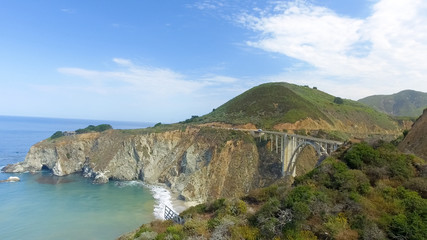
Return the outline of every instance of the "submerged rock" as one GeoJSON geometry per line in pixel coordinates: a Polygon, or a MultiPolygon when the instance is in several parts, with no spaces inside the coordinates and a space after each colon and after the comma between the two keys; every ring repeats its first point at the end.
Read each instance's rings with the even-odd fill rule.
{"type": "Polygon", "coordinates": [[[6,180],[0,180],[0,182],[16,182],[20,181],[20,178],[15,176],[11,176],[6,180]]]}

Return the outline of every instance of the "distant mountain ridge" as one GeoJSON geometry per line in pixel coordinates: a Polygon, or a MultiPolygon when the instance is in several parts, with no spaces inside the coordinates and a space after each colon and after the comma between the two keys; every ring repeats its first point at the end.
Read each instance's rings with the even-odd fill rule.
{"type": "Polygon", "coordinates": [[[418,91],[410,90],[406,90],[390,95],[375,95],[366,97],[359,100],[358,101],[374,108],[379,111],[386,113],[393,116],[400,116],[417,117],[421,115],[423,111],[427,106],[427,93],[418,91]]]}

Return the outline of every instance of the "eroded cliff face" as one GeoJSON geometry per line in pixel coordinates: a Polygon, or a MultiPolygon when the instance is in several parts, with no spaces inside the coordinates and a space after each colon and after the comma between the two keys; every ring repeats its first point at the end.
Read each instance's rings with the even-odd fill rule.
{"type": "MultiPolygon", "coordinates": [[[[11,172],[38,171],[44,168],[51,169],[55,175],[61,176],[77,172],[82,172],[84,176],[93,178],[95,182],[100,183],[106,182],[111,179],[118,180],[130,180],[141,179],[150,184],[163,183],[170,187],[172,191],[177,192],[184,200],[201,202],[211,199],[222,197],[235,197],[243,195],[253,188],[260,187],[270,184],[275,180],[280,177],[279,172],[269,169],[265,165],[261,166],[259,155],[255,140],[248,133],[209,128],[188,128],[182,131],[178,130],[159,133],[136,133],[111,130],[101,133],[91,133],[65,137],[54,140],[46,140],[32,146],[24,162],[7,166],[4,171],[11,172]]],[[[270,166],[277,166],[277,162],[270,166]]]]}
{"type": "Polygon", "coordinates": [[[413,125],[411,129],[402,142],[399,144],[398,148],[402,151],[408,153],[417,155],[417,156],[427,160],[427,109],[425,109],[420,117],[416,121],[413,125]]]}

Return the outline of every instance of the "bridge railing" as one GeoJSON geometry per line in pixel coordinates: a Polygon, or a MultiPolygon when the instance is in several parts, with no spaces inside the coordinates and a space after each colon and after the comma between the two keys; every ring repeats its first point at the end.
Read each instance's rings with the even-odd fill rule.
{"type": "Polygon", "coordinates": [[[308,140],[332,144],[342,145],[344,143],[339,141],[338,141],[319,138],[308,136],[299,135],[295,134],[289,134],[284,132],[268,131],[257,129],[229,129],[232,130],[236,130],[241,131],[252,132],[260,134],[264,133],[265,134],[270,134],[282,136],[296,137],[297,138],[308,140]]]}
{"type": "Polygon", "coordinates": [[[165,204],[164,215],[164,219],[167,220],[171,220],[175,222],[176,223],[180,224],[184,224],[185,222],[185,220],[181,217],[180,217],[178,213],[177,213],[167,206],[165,204]]]}

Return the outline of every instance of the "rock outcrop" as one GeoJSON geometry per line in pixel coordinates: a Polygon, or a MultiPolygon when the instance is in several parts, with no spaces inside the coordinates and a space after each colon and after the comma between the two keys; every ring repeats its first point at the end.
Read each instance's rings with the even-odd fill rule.
{"type": "Polygon", "coordinates": [[[411,129],[402,142],[398,146],[400,150],[404,152],[413,154],[426,160],[427,160],[427,109],[425,109],[420,117],[416,121],[413,125],[411,129]]]}
{"type": "Polygon", "coordinates": [[[4,180],[0,180],[0,184],[2,182],[19,182],[20,180],[20,178],[15,176],[10,176],[8,179],[4,180]]]}
{"type": "Polygon", "coordinates": [[[280,176],[280,171],[275,171],[281,160],[262,165],[255,140],[248,133],[204,127],[158,133],[139,133],[131,131],[111,130],[100,133],[90,133],[63,137],[53,140],[45,140],[32,146],[28,153],[24,162],[6,166],[2,171],[13,172],[38,171],[42,169],[51,169],[54,175],[61,176],[77,172],[82,172],[84,176],[93,178],[95,183],[102,183],[112,180],[131,180],[140,179],[151,184],[164,183],[173,191],[179,194],[182,199],[199,202],[221,197],[235,197],[243,195],[252,189],[270,184],[280,176]]]}

